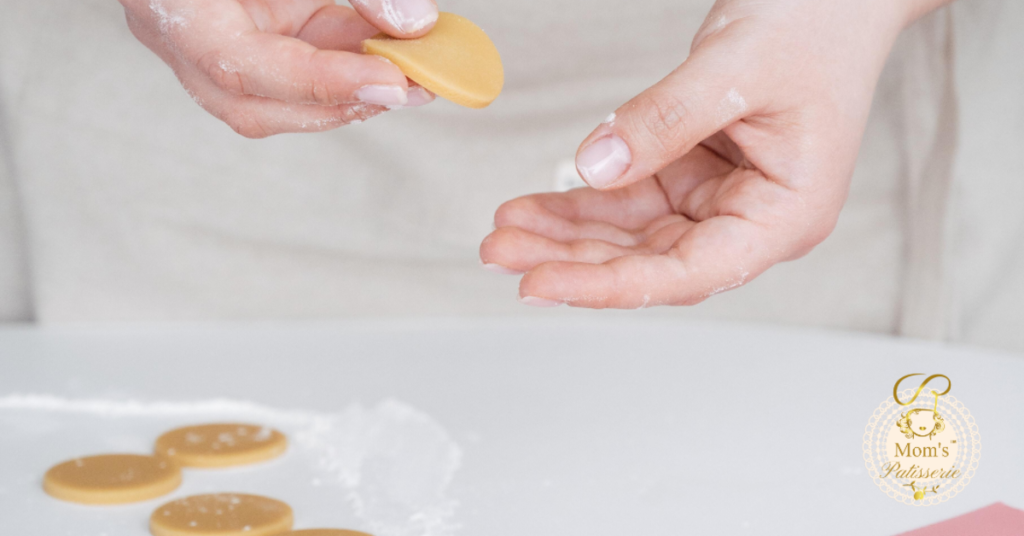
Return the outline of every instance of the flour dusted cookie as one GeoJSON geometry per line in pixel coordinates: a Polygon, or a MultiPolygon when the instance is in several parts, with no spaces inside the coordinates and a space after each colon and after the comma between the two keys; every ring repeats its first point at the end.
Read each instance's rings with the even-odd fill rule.
{"type": "Polygon", "coordinates": [[[230,423],[188,426],[172,430],[157,438],[155,450],[158,455],[165,456],[183,467],[198,467],[202,468],[223,467],[255,463],[275,458],[287,450],[287,440],[283,434],[270,428],[250,424],[230,423]]]}
{"type": "Polygon", "coordinates": [[[150,531],[153,536],[264,536],[277,535],[291,529],[293,524],[293,511],[286,503],[267,497],[237,493],[218,493],[186,497],[165,504],[157,508],[150,517],[150,531]]]}
{"type": "Polygon", "coordinates": [[[485,32],[470,21],[455,14],[441,12],[433,29],[427,34],[417,39],[397,39],[381,34],[363,42],[363,52],[384,57],[396,64],[407,77],[438,95],[461,105],[473,108],[484,108],[496,99],[501,92],[504,82],[504,74],[500,54],[485,32]]]}
{"type": "Polygon", "coordinates": [[[57,465],[48,470],[43,479],[43,488],[49,495],[62,500],[85,504],[117,504],[143,501],[164,495],[176,489],[181,484],[181,471],[174,463],[164,457],[132,454],[106,454],[72,459],[57,465]]]}

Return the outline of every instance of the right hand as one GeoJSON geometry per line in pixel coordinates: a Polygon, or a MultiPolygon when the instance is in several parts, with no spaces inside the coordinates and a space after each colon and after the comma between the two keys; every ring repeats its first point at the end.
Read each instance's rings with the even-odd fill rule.
{"type": "Polygon", "coordinates": [[[334,5],[333,0],[121,0],[131,32],[172,68],[186,90],[199,105],[247,138],[260,138],[280,133],[321,131],[368,119],[392,107],[424,105],[435,98],[427,89],[411,84],[397,66],[379,57],[360,54],[361,41],[382,31],[394,37],[411,38],[427,34],[436,22],[438,12],[435,0],[353,0],[356,9],[334,5]]]}

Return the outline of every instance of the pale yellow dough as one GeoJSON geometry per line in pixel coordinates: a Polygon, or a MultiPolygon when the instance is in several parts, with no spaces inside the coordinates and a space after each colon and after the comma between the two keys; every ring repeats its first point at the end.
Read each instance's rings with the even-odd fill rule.
{"type": "Polygon", "coordinates": [[[441,13],[434,28],[425,36],[414,39],[395,39],[382,34],[362,42],[364,52],[384,57],[396,64],[406,76],[434,93],[458,104],[472,108],[484,108],[496,99],[501,92],[504,82],[504,74],[500,55],[493,43],[483,30],[467,19],[451,13],[441,13]]]}
{"type": "Polygon", "coordinates": [[[254,463],[272,459],[284,453],[287,448],[287,440],[283,434],[270,428],[247,424],[224,423],[189,426],[172,430],[160,436],[157,440],[155,450],[157,454],[167,457],[183,467],[197,467],[204,468],[233,466],[254,463]]]}
{"type": "Polygon", "coordinates": [[[228,493],[219,493],[186,497],[165,504],[156,509],[150,517],[150,531],[153,536],[267,536],[276,535],[291,530],[293,523],[292,509],[286,504],[277,500],[255,495],[228,493]]]}
{"type": "Polygon", "coordinates": [[[62,500],[86,504],[116,504],[143,501],[164,495],[176,489],[181,484],[181,471],[174,463],[164,457],[132,454],[108,454],[78,458],[61,463],[48,470],[43,479],[44,490],[50,495],[62,500]]]}

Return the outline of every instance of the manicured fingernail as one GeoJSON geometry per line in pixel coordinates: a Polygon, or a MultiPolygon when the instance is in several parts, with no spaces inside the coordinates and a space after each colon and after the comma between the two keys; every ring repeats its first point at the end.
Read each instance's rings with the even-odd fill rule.
{"type": "Polygon", "coordinates": [[[511,269],[501,265],[493,263],[483,263],[482,267],[487,270],[498,274],[507,275],[519,275],[523,273],[523,272],[511,269]]]}
{"type": "Polygon", "coordinates": [[[433,3],[428,0],[384,0],[382,4],[383,15],[388,22],[397,29],[407,33],[416,33],[436,21],[439,13],[433,3]]]}
{"type": "Polygon", "coordinates": [[[422,87],[418,86],[409,87],[407,107],[415,107],[428,104],[433,101],[435,97],[434,94],[422,87]]]}
{"type": "Polygon", "coordinates": [[[548,308],[558,307],[564,303],[558,301],[535,297],[529,296],[522,296],[517,299],[522,304],[535,307],[548,308]]]}
{"type": "Polygon", "coordinates": [[[399,86],[375,85],[369,85],[363,87],[356,91],[355,96],[359,101],[370,104],[385,106],[399,106],[404,105],[408,102],[408,98],[406,90],[399,86]]]}
{"type": "Polygon", "coordinates": [[[589,185],[595,188],[602,188],[614,184],[630,166],[632,157],[629,147],[621,137],[612,134],[595,141],[578,155],[576,162],[577,167],[583,178],[589,185]]]}

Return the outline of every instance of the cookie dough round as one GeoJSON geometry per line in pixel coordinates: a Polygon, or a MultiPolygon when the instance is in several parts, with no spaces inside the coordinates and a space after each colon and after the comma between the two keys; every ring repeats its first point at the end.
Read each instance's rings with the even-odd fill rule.
{"type": "Polygon", "coordinates": [[[306,529],[287,532],[277,536],[372,536],[372,535],[362,532],[350,530],[338,529],[306,529]]]}
{"type": "Polygon", "coordinates": [[[384,57],[396,64],[407,77],[438,95],[461,105],[472,108],[484,108],[496,99],[502,90],[504,82],[504,72],[499,52],[484,31],[469,20],[455,14],[441,12],[433,29],[427,34],[417,39],[397,39],[381,34],[363,42],[363,52],[384,57]]]}
{"type": "Polygon", "coordinates": [[[292,509],[283,502],[262,496],[231,493],[219,493],[186,497],[164,504],[155,510],[150,518],[150,531],[153,536],[265,536],[276,535],[291,530],[293,523],[292,509]]]}
{"type": "Polygon", "coordinates": [[[184,467],[213,468],[249,464],[272,459],[284,453],[287,448],[287,440],[282,433],[266,427],[248,424],[228,423],[190,426],[174,429],[157,438],[155,450],[158,455],[165,456],[184,467]]]}
{"type": "Polygon", "coordinates": [[[57,465],[47,471],[43,480],[43,488],[49,495],[62,500],[85,504],[118,504],[142,501],[165,495],[178,487],[182,480],[180,468],[168,459],[158,456],[127,454],[107,454],[72,459],[57,465]]]}

